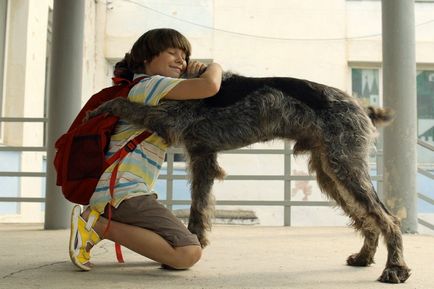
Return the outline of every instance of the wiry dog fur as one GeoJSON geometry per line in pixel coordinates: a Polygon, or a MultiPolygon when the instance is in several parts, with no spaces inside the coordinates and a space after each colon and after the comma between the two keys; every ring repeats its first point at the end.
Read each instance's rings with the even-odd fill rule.
{"type": "Polygon", "coordinates": [[[184,101],[165,101],[157,106],[145,106],[120,98],[106,103],[90,114],[91,117],[101,113],[108,113],[116,115],[138,126],[147,128],[156,132],[170,144],[184,146],[189,158],[192,200],[191,211],[188,227],[191,232],[196,233],[203,247],[209,244],[204,232],[211,227],[209,213],[212,206],[211,190],[214,179],[224,178],[224,173],[217,163],[217,152],[243,147],[258,142],[262,142],[277,138],[295,141],[294,153],[310,153],[309,166],[311,173],[315,173],[320,188],[327,196],[335,201],[352,220],[355,229],[360,230],[364,238],[364,244],[359,252],[348,257],[347,264],[353,266],[367,266],[373,263],[380,233],[384,236],[388,252],[387,263],[379,281],[393,283],[403,282],[411,275],[403,257],[403,247],[399,220],[389,212],[379,199],[372,185],[367,160],[375,129],[374,125],[390,120],[390,113],[382,109],[363,108],[356,101],[341,90],[309,81],[291,78],[252,78],[226,73],[219,93],[215,96],[204,100],[184,101]]]}

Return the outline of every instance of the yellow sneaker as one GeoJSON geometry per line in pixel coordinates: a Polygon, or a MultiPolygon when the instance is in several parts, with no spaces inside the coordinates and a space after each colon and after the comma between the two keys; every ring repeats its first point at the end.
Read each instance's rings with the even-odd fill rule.
{"type": "Polygon", "coordinates": [[[100,214],[97,211],[93,210],[90,212],[87,223],[81,216],[81,212],[82,213],[80,205],[75,205],[73,209],[71,215],[71,226],[69,248],[70,257],[72,262],[79,268],[85,271],[89,271],[91,269],[90,264],[90,253],[87,249],[88,244],[95,245],[101,240],[97,233],[92,229],[98,219],[100,214]]]}

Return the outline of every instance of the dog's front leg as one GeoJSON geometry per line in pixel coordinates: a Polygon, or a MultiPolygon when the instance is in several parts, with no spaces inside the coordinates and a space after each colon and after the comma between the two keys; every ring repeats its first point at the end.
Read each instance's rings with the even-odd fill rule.
{"type": "Polygon", "coordinates": [[[223,170],[218,166],[216,153],[196,154],[189,151],[190,161],[189,166],[191,178],[191,194],[192,200],[188,228],[191,232],[197,235],[202,247],[206,247],[209,243],[206,235],[206,231],[211,229],[211,220],[214,207],[214,199],[211,190],[215,178],[223,179],[224,175],[223,170]]]}
{"type": "Polygon", "coordinates": [[[162,105],[154,106],[137,103],[131,101],[126,98],[118,97],[102,104],[94,110],[87,113],[86,119],[92,118],[100,114],[113,115],[118,117],[140,128],[146,128],[151,131],[156,133],[165,140],[168,145],[172,145],[177,141],[179,141],[179,136],[182,131],[182,127],[176,126],[174,125],[181,117],[174,119],[174,115],[173,111],[168,111],[167,108],[168,102],[165,103],[166,106],[162,105]]]}

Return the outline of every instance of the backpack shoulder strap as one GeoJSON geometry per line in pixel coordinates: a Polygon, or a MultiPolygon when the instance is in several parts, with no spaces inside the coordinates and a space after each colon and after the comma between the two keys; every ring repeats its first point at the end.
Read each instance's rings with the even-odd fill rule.
{"type": "MultiPolygon", "coordinates": [[[[152,133],[146,130],[128,142],[112,156],[106,161],[110,165],[117,161],[117,162],[111,174],[109,182],[109,190],[112,201],[114,197],[114,188],[116,183],[116,179],[119,166],[122,160],[128,153],[133,151],[137,146],[140,143],[152,134],[152,133]]],[[[110,227],[112,215],[111,206],[111,202],[108,206],[108,222],[102,236],[105,237],[110,227]]],[[[124,263],[123,257],[120,245],[117,243],[115,243],[116,256],[119,263],[124,263]]]]}
{"type": "Polygon", "coordinates": [[[143,75],[145,76],[138,77],[132,80],[124,79],[126,78],[114,77],[113,76],[112,81],[114,85],[126,85],[130,86],[130,88],[142,80],[148,78],[150,78],[151,77],[147,75],[143,75]]]}
{"type": "Polygon", "coordinates": [[[121,159],[120,160],[124,158],[126,154],[133,151],[137,146],[140,143],[152,134],[150,131],[146,130],[129,141],[120,149],[108,159],[107,158],[107,163],[109,166],[115,162],[117,161],[115,160],[121,159]]]}

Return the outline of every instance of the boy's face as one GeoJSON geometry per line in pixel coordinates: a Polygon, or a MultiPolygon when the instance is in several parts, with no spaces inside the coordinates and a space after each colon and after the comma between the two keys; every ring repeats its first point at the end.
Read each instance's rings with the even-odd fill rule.
{"type": "Polygon", "coordinates": [[[186,68],[186,55],[184,51],[180,49],[176,48],[168,48],[148,62],[145,61],[145,74],[152,75],[159,75],[168,77],[179,78],[186,68]]]}

